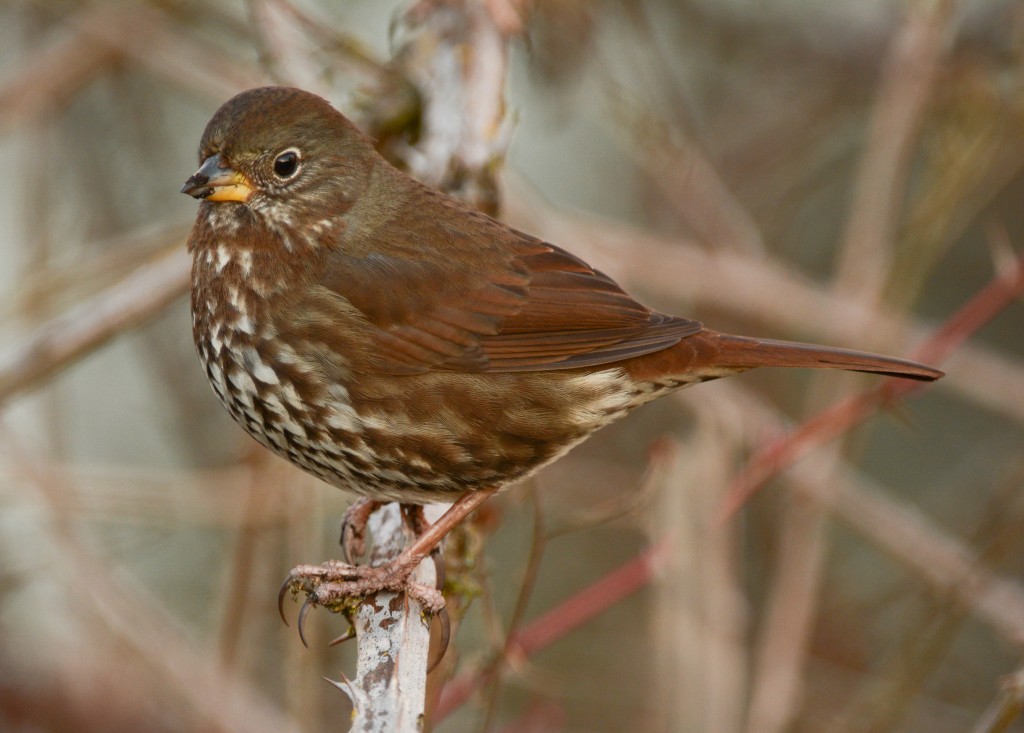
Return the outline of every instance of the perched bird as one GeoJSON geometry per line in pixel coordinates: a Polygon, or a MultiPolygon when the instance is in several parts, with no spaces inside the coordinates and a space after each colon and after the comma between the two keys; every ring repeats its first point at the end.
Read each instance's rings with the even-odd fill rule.
{"type": "MultiPolygon", "coordinates": [[[[679,388],[760,367],[838,368],[923,380],[937,380],[943,373],[923,364],[857,351],[718,333],[691,319],[655,312],[635,301],[610,278],[563,249],[516,230],[414,180],[382,159],[369,139],[325,100],[297,88],[267,87],[245,91],[223,104],[207,125],[199,147],[200,167],[181,190],[202,201],[188,244],[193,259],[191,303],[194,341],[213,390],[237,422],[264,446],[330,484],[378,502],[422,503],[455,501],[453,508],[390,565],[368,569],[336,562],[295,568],[285,586],[306,590],[309,603],[332,605],[347,597],[386,589],[410,591],[435,611],[444,605],[437,591],[408,583],[409,573],[449,529],[491,493],[538,470],[599,429],[638,406],[679,388]]],[[[353,524],[363,523],[375,504],[358,503],[353,524]]]]}

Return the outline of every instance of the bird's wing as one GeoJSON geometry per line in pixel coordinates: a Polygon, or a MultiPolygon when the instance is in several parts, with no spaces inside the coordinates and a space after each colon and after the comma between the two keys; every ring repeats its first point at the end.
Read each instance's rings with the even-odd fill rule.
{"type": "Polygon", "coordinates": [[[412,374],[432,370],[495,372],[552,370],[606,364],[666,348],[702,329],[698,322],[653,312],[635,301],[611,279],[564,250],[518,232],[468,209],[450,212],[459,218],[425,217],[397,231],[390,229],[388,244],[355,254],[357,246],[333,252],[318,280],[331,296],[339,296],[352,324],[352,309],[358,312],[357,334],[350,337],[352,368],[390,374],[412,374]]]}

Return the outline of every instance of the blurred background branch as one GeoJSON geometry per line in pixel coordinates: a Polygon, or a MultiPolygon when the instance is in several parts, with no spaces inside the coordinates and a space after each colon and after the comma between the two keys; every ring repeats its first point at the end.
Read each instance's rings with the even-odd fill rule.
{"type": "MultiPolygon", "coordinates": [[[[214,107],[238,90],[265,83],[293,83],[323,93],[370,132],[392,162],[592,261],[652,306],[729,330],[913,353],[963,307],[1018,272],[1024,229],[1024,6],[1017,0],[777,0],[419,0],[252,0],[213,4],[187,0],[16,2],[0,5],[0,152],[8,173],[0,187],[0,430],[0,729],[18,731],[336,730],[347,702],[321,679],[354,669],[353,649],[325,647],[337,630],[326,613],[310,617],[308,651],[277,620],[273,592],[292,563],[336,554],[336,523],[349,499],[284,465],[247,441],[211,397],[189,342],[183,243],[195,205],[176,191],[195,166],[195,144],[214,107]]],[[[641,410],[491,505],[455,541],[454,646],[426,690],[440,730],[571,731],[1019,731],[1019,674],[1024,615],[1020,447],[1024,441],[1024,305],[1015,290],[968,327],[942,382],[781,472],[728,523],[718,521],[720,507],[743,464],[863,383],[766,372],[701,387],[641,410]]]]}

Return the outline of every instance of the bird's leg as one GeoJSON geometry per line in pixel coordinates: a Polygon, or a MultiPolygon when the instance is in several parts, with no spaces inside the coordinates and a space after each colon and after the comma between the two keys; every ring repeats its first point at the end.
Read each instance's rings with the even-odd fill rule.
{"type": "Polygon", "coordinates": [[[385,564],[374,567],[353,565],[332,559],[320,565],[301,565],[294,568],[283,584],[279,596],[279,609],[284,619],[283,602],[287,594],[305,593],[306,599],[299,617],[300,630],[307,612],[312,606],[324,606],[333,611],[349,612],[366,597],[383,590],[406,594],[419,602],[427,613],[437,613],[445,607],[444,598],[438,589],[411,581],[410,576],[423,559],[434,550],[448,533],[497,490],[493,488],[473,491],[461,497],[432,525],[427,528],[397,556],[385,564]]]}
{"type": "MultiPolygon", "coordinates": [[[[412,530],[414,537],[421,537],[431,526],[426,518],[425,508],[423,505],[403,504],[401,506],[405,521],[412,530]]],[[[435,566],[436,589],[442,591],[446,581],[446,569],[442,554],[441,544],[437,543],[430,552],[431,557],[435,566]]]]}
{"type": "Polygon", "coordinates": [[[419,537],[428,529],[430,525],[426,518],[424,506],[417,504],[401,504],[401,508],[403,515],[403,520],[412,531],[415,537],[419,537]]]}
{"type": "Polygon", "coordinates": [[[340,543],[345,562],[353,564],[364,555],[366,547],[365,541],[367,524],[371,515],[387,503],[365,497],[359,499],[348,508],[342,518],[339,545],[340,543]]]}

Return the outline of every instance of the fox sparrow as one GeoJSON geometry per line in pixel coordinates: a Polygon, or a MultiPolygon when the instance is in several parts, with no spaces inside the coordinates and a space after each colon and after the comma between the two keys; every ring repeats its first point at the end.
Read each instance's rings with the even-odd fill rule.
{"type": "MultiPolygon", "coordinates": [[[[335,562],[295,568],[285,586],[307,591],[307,603],[331,606],[380,589],[407,590],[435,611],[444,604],[437,591],[409,583],[409,573],[447,531],[492,492],[536,471],[600,428],[646,402],[685,386],[765,366],[847,369],[922,380],[936,380],[942,372],[921,364],[857,351],[721,334],[686,318],[654,312],[635,301],[611,279],[568,252],[509,227],[440,192],[424,186],[383,160],[367,137],[323,99],[298,89],[270,87],[243,92],[222,105],[207,125],[199,149],[200,167],[181,190],[202,201],[188,244],[193,259],[191,299],[194,341],[212,388],[236,421],[263,445],[330,484],[379,502],[456,502],[450,511],[387,567],[367,568],[335,562]]],[[[374,505],[363,503],[355,510],[365,518],[374,505]]]]}

